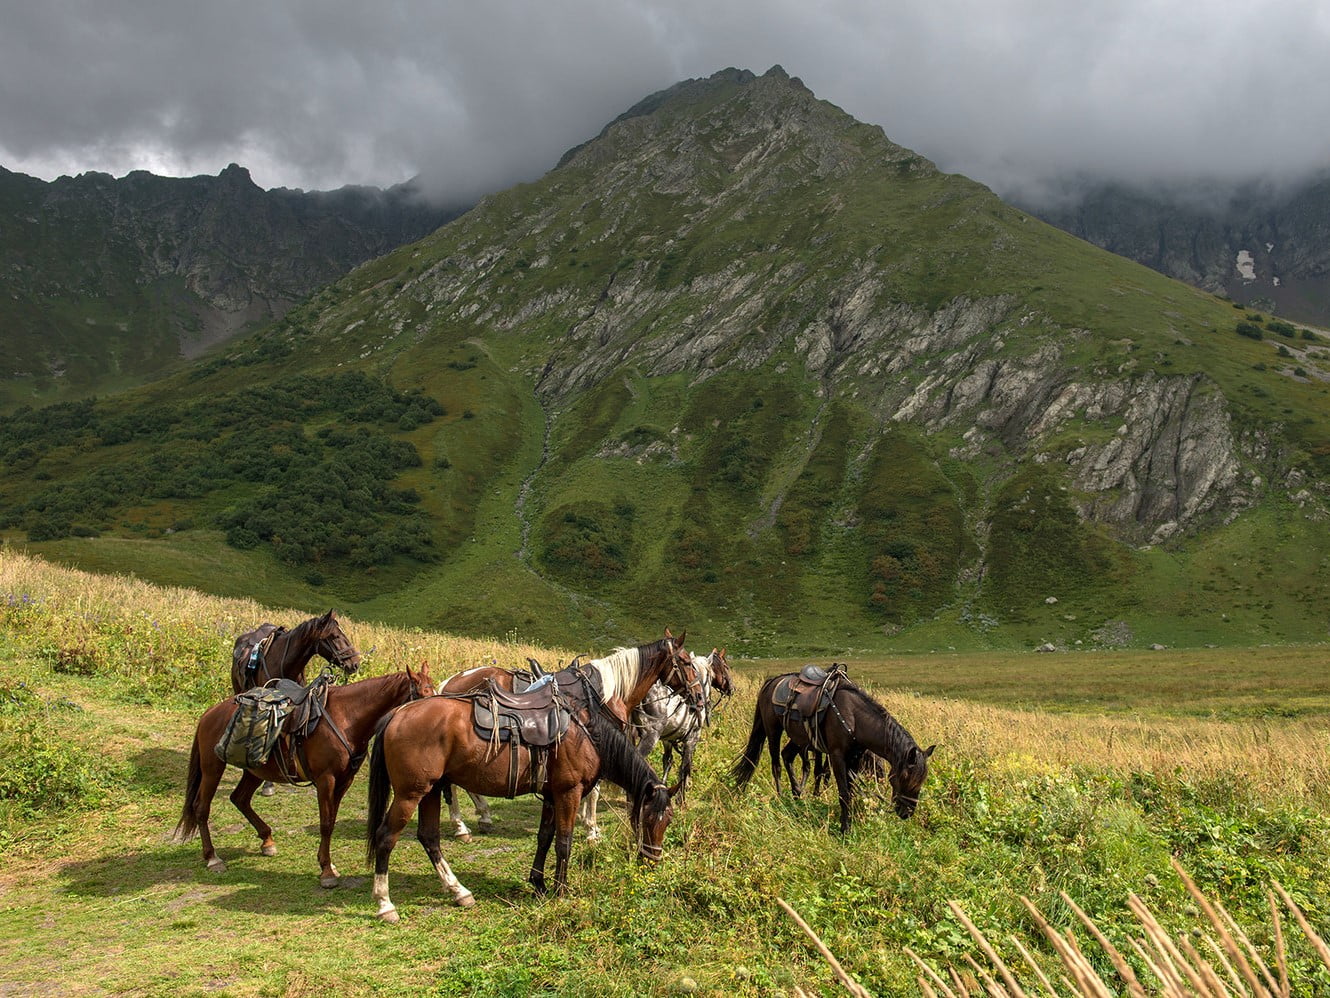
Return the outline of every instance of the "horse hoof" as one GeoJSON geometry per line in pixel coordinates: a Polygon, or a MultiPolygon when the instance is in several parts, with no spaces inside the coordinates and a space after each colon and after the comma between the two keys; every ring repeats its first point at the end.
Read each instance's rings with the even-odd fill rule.
{"type": "Polygon", "coordinates": [[[269,857],[277,855],[277,848],[275,844],[264,844],[261,849],[261,855],[269,857]]]}
{"type": "Polygon", "coordinates": [[[462,833],[455,836],[455,841],[462,843],[469,843],[472,841],[472,837],[470,833],[462,833]]]}
{"type": "Polygon", "coordinates": [[[320,876],[320,886],[326,889],[330,889],[338,887],[340,882],[340,877],[335,875],[333,876],[320,876]]]}
{"type": "Polygon", "coordinates": [[[489,834],[493,829],[493,821],[484,821],[479,824],[478,829],[481,834],[489,834]]]}
{"type": "Polygon", "coordinates": [[[390,906],[386,909],[379,912],[377,916],[379,920],[389,924],[396,924],[401,920],[395,907],[390,906]]]}
{"type": "Polygon", "coordinates": [[[456,902],[457,906],[465,908],[473,907],[476,903],[474,896],[471,892],[456,896],[456,902]]]}
{"type": "Polygon", "coordinates": [[[224,873],[227,868],[227,864],[219,858],[215,858],[207,862],[207,869],[211,872],[217,874],[224,873]]]}
{"type": "Polygon", "coordinates": [[[261,796],[268,797],[275,795],[275,786],[271,783],[265,783],[261,788],[259,792],[261,796]]]}

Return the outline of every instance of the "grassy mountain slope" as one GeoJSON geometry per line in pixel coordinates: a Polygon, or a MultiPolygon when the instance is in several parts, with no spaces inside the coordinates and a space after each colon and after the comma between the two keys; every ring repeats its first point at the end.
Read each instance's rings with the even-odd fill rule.
{"type": "Polygon", "coordinates": [[[500,193],[426,238],[361,267],[259,334],[177,377],[94,407],[82,435],[38,425],[4,451],[3,525],[45,555],[228,592],[354,606],[363,617],[572,643],[630,640],[683,624],[749,651],[1058,644],[1238,643],[1321,638],[1327,610],[1324,480],[1330,440],[1322,342],[1283,335],[1265,320],[1081,242],[1004,204],[980,185],[937,169],[773,70],[760,78],[734,69],[651,96],[536,182],[500,193]],[[98,508],[60,498],[80,477],[148,453],[184,455],[190,420],[166,421],[108,446],[103,423],[131,411],[185,406],[185,400],[228,411],[253,408],[194,447],[234,458],[173,492],[98,508]],[[368,454],[406,441],[419,458],[380,467],[388,497],[362,505],[332,454],[350,425],[368,454]],[[282,412],[285,437],[267,441],[264,398],[289,396],[312,377],[324,402],[282,412]],[[352,369],[390,386],[378,402],[337,405],[335,378],[352,369]],[[203,561],[244,520],[242,572],[203,561]],[[290,451],[306,478],[296,485],[254,472],[290,451]],[[398,538],[386,548],[313,537],[321,523],[337,535],[398,538]],[[337,509],[305,500],[327,480],[337,509]]]}
{"type": "Polygon", "coordinates": [[[0,409],[109,391],[156,377],[216,343],[280,317],[290,305],[364,261],[417,238],[459,212],[429,205],[407,184],[386,191],[350,187],[328,193],[258,189],[244,169],[233,165],[216,177],[165,178],[138,171],[120,179],[93,172],[46,182],[0,169],[0,323],[5,349],[0,372],[0,409]]]}

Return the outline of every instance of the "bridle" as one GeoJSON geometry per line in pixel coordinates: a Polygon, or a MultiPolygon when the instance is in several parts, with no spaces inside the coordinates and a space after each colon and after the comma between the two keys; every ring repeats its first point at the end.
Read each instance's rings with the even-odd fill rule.
{"type": "Polygon", "coordinates": [[[349,652],[344,652],[338,643],[336,637],[321,634],[315,646],[316,653],[327,659],[333,666],[341,670],[345,676],[350,676],[358,665],[354,666],[348,664],[352,658],[360,658],[359,654],[344,635],[341,636],[349,652]]]}
{"type": "MultiPolygon", "coordinates": [[[[663,856],[663,844],[656,845],[646,842],[639,826],[638,833],[638,852],[641,857],[657,863],[663,856]]],[[[668,794],[668,785],[656,781],[650,788],[650,793],[654,795],[663,789],[668,794]]],[[[644,806],[646,797],[644,794],[643,801],[638,807],[639,816],[644,806]]]]}
{"type": "Polygon", "coordinates": [[[667,681],[672,678],[687,690],[688,698],[692,701],[691,705],[700,712],[706,705],[706,695],[695,663],[690,653],[688,667],[692,669],[692,678],[690,679],[685,671],[680,654],[673,641],[669,641],[668,645],[670,652],[670,666],[661,676],[667,681]]]}

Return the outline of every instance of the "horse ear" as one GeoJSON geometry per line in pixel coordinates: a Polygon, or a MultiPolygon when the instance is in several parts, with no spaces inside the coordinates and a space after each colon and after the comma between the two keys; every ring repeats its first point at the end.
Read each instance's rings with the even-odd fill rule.
{"type": "Polygon", "coordinates": [[[670,629],[667,625],[664,630],[664,635],[666,639],[673,640],[673,636],[670,629]]]}
{"type": "Polygon", "coordinates": [[[672,801],[683,786],[683,781],[682,778],[672,787],[667,787],[667,799],[672,801]]]}
{"type": "Polygon", "coordinates": [[[923,753],[924,757],[927,758],[931,757],[934,751],[937,747],[936,743],[929,746],[923,753]]]}
{"type": "Polygon", "coordinates": [[[683,632],[682,631],[676,642],[677,647],[682,650],[684,646],[686,637],[686,627],[683,632]]]}

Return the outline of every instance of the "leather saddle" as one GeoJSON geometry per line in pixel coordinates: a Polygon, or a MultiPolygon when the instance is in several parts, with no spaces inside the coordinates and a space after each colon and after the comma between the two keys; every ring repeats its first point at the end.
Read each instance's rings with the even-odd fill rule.
{"type": "Polygon", "coordinates": [[[773,690],[772,699],[773,712],[790,734],[797,727],[805,733],[808,741],[815,750],[826,752],[826,747],[822,736],[823,720],[831,707],[834,695],[843,680],[849,680],[845,664],[834,663],[829,670],[810,664],[803,667],[800,672],[781,677],[773,690]]]}
{"type": "Polygon", "coordinates": [[[571,713],[559,691],[559,684],[551,678],[522,692],[506,692],[492,683],[472,696],[473,723],[480,738],[492,742],[515,742],[531,748],[547,748],[556,744],[566,732],[571,719],[571,713]]]}

